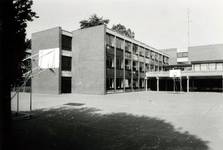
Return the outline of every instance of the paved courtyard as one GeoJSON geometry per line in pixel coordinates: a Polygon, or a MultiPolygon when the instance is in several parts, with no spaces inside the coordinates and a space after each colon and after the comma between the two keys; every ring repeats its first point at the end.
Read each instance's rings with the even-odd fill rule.
{"type": "MultiPolygon", "coordinates": [[[[43,109],[41,108],[49,109],[53,107],[60,107],[67,103],[83,103],[86,105],[78,106],[76,107],[93,107],[99,109],[101,113],[124,112],[136,115],[143,115],[151,117],[155,117],[161,119],[174,125],[176,129],[177,129],[183,132],[187,131],[191,134],[195,135],[202,139],[210,142],[209,145],[211,149],[216,150],[220,150],[223,146],[223,101],[223,93],[183,93],[161,92],[143,92],[123,93],[118,94],[98,95],[65,94],[59,95],[33,94],[33,109],[43,109]]],[[[20,93],[20,105],[19,110],[24,111],[29,110],[29,93],[20,93]]],[[[12,101],[12,109],[16,111],[16,96],[12,101]]]]}

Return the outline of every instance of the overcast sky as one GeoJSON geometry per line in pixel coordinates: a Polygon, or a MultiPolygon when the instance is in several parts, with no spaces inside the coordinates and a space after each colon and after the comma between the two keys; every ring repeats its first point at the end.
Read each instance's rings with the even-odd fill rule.
{"type": "Polygon", "coordinates": [[[187,47],[187,33],[188,29],[187,20],[187,9],[190,8],[190,16],[191,20],[190,27],[190,45],[199,45],[223,43],[223,0],[34,0],[33,10],[38,14],[39,18],[28,24],[27,33],[29,39],[32,33],[56,26],[60,26],[64,29],[70,31],[75,30],[79,28],[79,20],[86,19],[92,14],[96,14],[110,20],[108,27],[110,27],[114,24],[120,23],[132,29],[135,33],[135,39],[139,40],[149,45],[159,49],[176,47],[177,48],[183,48],[187,47]]]}

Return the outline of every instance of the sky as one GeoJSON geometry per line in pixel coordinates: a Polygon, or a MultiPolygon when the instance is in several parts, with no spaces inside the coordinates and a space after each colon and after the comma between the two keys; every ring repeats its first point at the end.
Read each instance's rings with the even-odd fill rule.
{"type": "Polygon", "coordinates": [[[111,28],[113,24],[121,23],[135,32],[135,39],[147,44],[158,49],[173,48],[186,48],[188,45],[188,9],[190,10],[189,39],[190,46],[212,44],[218,44],[223,43],[223,0],[33,0],[34,2],[32,9],[36,12],[39,17],[32,22],[28,23],[27,32],[27,37],[30,38],[32,33],[58,26],[61,26],[63,30],[72,31],[79,28],[79,22],[84,19],[88,19],[91,15],[95,14],[111,21],[107,26],[111,28]]]}

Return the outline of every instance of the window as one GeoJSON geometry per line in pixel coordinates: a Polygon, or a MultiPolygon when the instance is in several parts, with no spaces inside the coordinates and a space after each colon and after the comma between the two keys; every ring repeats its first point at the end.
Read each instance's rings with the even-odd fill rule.
{"type": "Polygon", "coordinates": [[[71,83],[72,79],[71,81],[71,77],[61,77],[61,93],[71,93],[71,85],[72,87],[71,83]]]}
{"type": "Polygon", "coordinates": [[[62,67],[61,65],[62,70],[67,71],[71,71],[72,58],[71,57],[63,56],[62,57],[62,67]]]}
{"type": "Polygon", "coordinates": [[[133,54],[138,54],[138,46],[135,44],[133,44],[133,54]]]}
{"type": "Polygon", "coordinates": [[[138,63],[135,61],[133,61],[133,71],[138,71],[138,63]]]}
{"type": "Polygon", "coordinates": [[[119,89],[123,88],[123,79],[119,78],[117,78],[116,81],[116,88],[119,89]]]}
{"type": "Polygon", "coordinates": [[[114,41],[114,36],[110,35],[111,34],[106,34],[106,44],[110,46],[115,46],[113,45],[114,41]]]}
{"type": "Polygon", "coordinates": [[[129,60],[125,60],[125,69],[127,70],[131,70],[131,61],[129,60]]]}
{"type": "Polygon", "coordinates": [[[218,71],[222,71],[223,69],[223,63],[218,63],[216,64],[216,68],[218,71]]]}
{"type": "Polygon", "coordinates": [[[114,89],[114,79],[112,78],[107,78],[106,81],[106,89],[109,90],[114,89]]]}
{"type": "Polygon", "coordinates": [[[123,69],[123,60],[121,58],[117,58],[116,61],[116,68],[119,69],[123,69]]]}
{"type": "Polygon", "coordinates": [[[123,43],[124,41],[122,39],[118,38],[116,38],[116,48],[121,49],[123,49],[123,43]]]}
{"type": "Polygon", "coordinates": [[[62,50],[66,50],[71,51],[72,47],[72,38],[68,36],[64,35],[62,35],[62,50]]]}
{"type": "Polygon", "coordinates": [[[188,52],[178,52],[177,54],[177,58],[188,57],[188,52]]]}
{"type": "Polygon", "coordinates": [[[127,41],[125,43],[125,50],[129,52],[131,52],[131,43],[127,41]]]}
{"type": "Polygon", "coordinates": [[[145,52],[143,48],[142,47],[138,47],[139,54],[140,56],[144,56],[145,52]]]}
{"type": "Polygon", "coordinates": [[[208,69],[207,64],[201,64],[201,71],[207,71],[208,69]]]}
{"type": "Polygon", "coordinates": [[[194,64],[194,68],[193,66],[194,70],[195,71],[200,71],[200,64],[194,64]]]}
{"type": "Polygon", "coordinates": [[[125,53],[125,57],[131,59],[131,54],[127,52],[125,53]]]}
{"type": "Polygon", "coordinates": [[[140,71],[140,72],[144,72],[144,63],[141,63],[140,61],[140,69],[139,67],[140,71]]]}
{"type": "Polygon", "coordinates": [[[214,63],[210,63],[209,66],[209,70],[211,71],[215,71],[216,69],[216,64],[214,63]]]}
{"type": "Polygon", "coordinates": [[[109,68],[113,68],[114,66],[114,59],[115,58],[111,57],[108,56],[106,60],[106,67],[109,68]]]}

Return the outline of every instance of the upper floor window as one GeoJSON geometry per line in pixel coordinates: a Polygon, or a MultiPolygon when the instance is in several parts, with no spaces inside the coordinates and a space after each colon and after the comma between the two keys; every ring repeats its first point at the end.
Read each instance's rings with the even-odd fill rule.
{"type": "Polygon", "coordinates": [[[66,36],[67,35],[62,35],[62,48],[63,50],[67,50],[71,51],[72,47],[72,37],[66,36]]]}
{"type": "Polygon", "coordinates": [[[116,38],[116,48],[121,49],[123,49],[123,43],[124,41],[122,39],[118,38],[116,38]]]}
{"type": "Polygon", "coordinates": [[[135,44],[133,44],[133,54],[138,54],[138,46],[135,44]]]}
{"type": "Polygon", "coordinates": [[[145,51],[145,56],[149,58],[150,58],[150,52],[147,48],[145,51]]]}
{"type": "Polygon", "coordinates": [[[188,52],[178,52],[177,54],[177,58],[188,57],[188,52]]]}
{"type": "Polygon", "coordinates": [[[114,36],[110,35],[111,34],[106,34],[106,44],[112,46],[114,46],[114,36]]]}
{"type": "Polygon", "coordinates": [[[71,57],[63,56],[62,57],[62,65],[61,63],[62,70],[67,71],[71,71],[72,58],[71,57]]]}
{"type": "Polygon", "coordinates": [[[125,43],[125,50],[131,52],[131,43],[127,41],[125,43]]]}
{"type": "Polygon", "coordinates": [[[145,55],[145,51],[144,48],[140,47],[138,48],[139,54],[140,56],[144,56],[145,55]]]}
{"type": "Polygon", "coordinates": [[[106,67],[109,68],[113,68],[114,66],[114,59],[115,58],[111,57],[108,56],[106,60],[106,67]]]}

